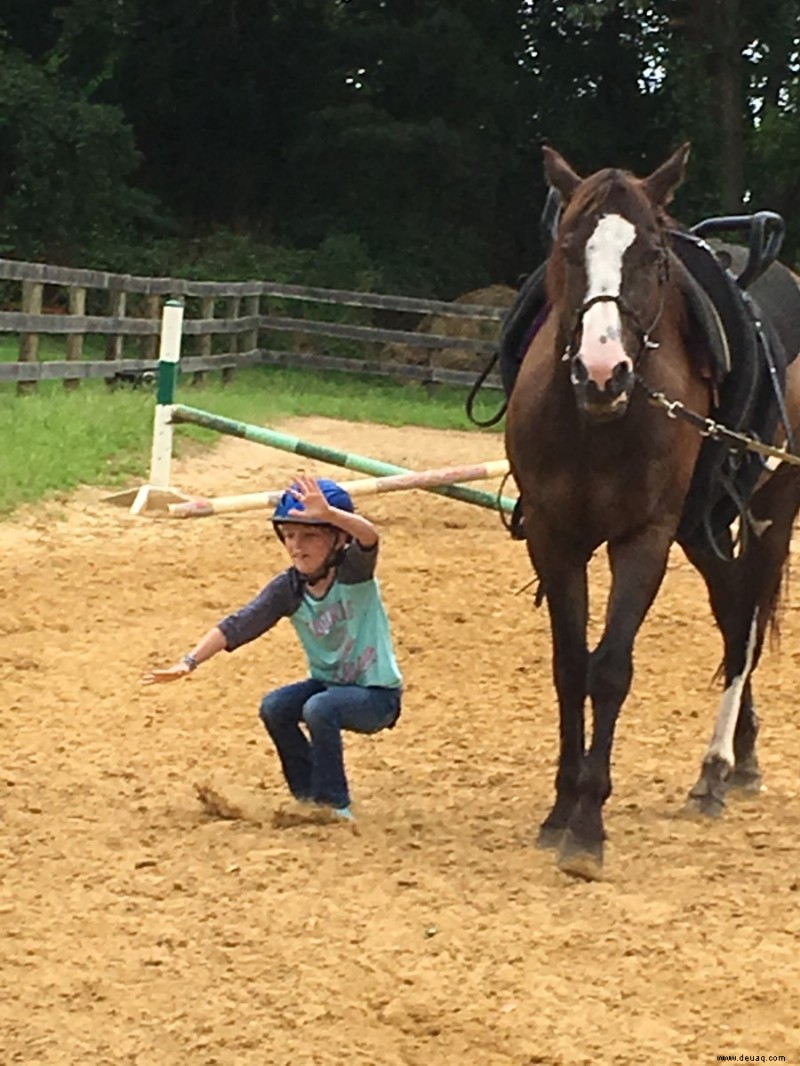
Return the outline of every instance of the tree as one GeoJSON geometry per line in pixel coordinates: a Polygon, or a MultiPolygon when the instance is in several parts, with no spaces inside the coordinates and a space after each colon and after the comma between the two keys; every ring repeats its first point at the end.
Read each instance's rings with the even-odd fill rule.
{"type": "Polygon", "coordinates": [[[65,262],[72,261],[95,240],[124,232],[145,206],[127,182],[138,161],[131,130],[117,108],[90,103],[16,49],[5,48],[0,55],[0,157],[5,161],[0,177],[0,245],[3,253],[27,258],[45,255],[65,262]]]}
{"type": "Polygon", "coordinates": [[[394,0],[352,0],[337,5],[333,26],[336,63],[326,105],[309,114],[288,155],[296,210],[286,212],[287,232],[299,240],[316,241],[332,226],[361,234],[376,257],[388,263],[404,290],[452,293],[505,274],[515,256],[517,196],[530,184],[531,159],[522,94],[525,73],[517,61],[523,43],[515,2],[489,4],[394,0]]]}

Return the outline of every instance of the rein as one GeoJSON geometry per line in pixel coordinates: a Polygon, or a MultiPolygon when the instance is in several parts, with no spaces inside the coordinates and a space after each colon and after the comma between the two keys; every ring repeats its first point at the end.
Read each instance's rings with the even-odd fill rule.
{"type": "MultiPolygon", "coordinates": [[[[747,451],[754,452],[768,458],[793,465],[800,465],[800,455],[765,443],[756,437],[735,431],[724,425],[691,410],[679,400],[671,400],[663,393],[651,388],[640,374],[636,372],[635,380],[642,387],[651,403],[666,411],[668,417],[681,419],[694,427],[701,435],[724,444],[732,451],[742,453],[747,451]]],[[[770,464],[769,469],[776,468],[770,464]]]]}
{"type": "MultiPolygon", "coordinates": [[[[678,418],[694,427],[701,436],[723,444],[734,453],[754,452],[774,462],[765,465],[774,470],[780,461],[793,465],[800,465],[800,456],[789,450],[792,446],[792,434],[784,411],[783,421],[787,432],[787,441],[782,449],[761,441],[757,436],[736,431],[721,423],[692,411],[681,400],[671,400],[663,393],[651,388],[640,373],[634,369],[634,378],[646,393],[651,404],[665,410],[669,418],[678,418]]],[[[650,335],[660,319],[664,308],[664,287],[669,275],[669,265],[668,254],[662,245],[664,257],[659,267],[660,295],[658,312],[648,331],[640,331],[642,339],[639,351],[634,359],[634,368],[646,350],[659,348],[659,343],[650,341],[650,335]]],[[[581,318],[591,304],[604,297],[596,297],[581,310],[581,318]]],[[[622,316],[625,309],[624,304],[617,298],[615,298],[622,316]]],[[[635,314],[631,313],[631,316],[639,329],[635,314]]]]}

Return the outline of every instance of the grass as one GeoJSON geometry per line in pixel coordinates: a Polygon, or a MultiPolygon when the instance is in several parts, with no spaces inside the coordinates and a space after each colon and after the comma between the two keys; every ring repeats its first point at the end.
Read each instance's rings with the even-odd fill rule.
{"type": "MultiPolygon", "coordinates": [[[[124,488],[146,479],[149,464],[155,396],[151,390],[121,387],[111,391],[103,381],[88,380],[73,391],[66,391],[60,381],[40,383],[34,393],[18,397],[12,384],[0,383],[0,514],[9,514],[21,505],[58,497],[82,484],[124,488]]],[[[355,421],[372,421],[392,425],[417,425],[443,429],[472,429],[464,408],[467,390],[440,386],[430,388],[343,373],[316,373],[278,368],[262,368],[238,371],[233,382],[223,386],[218,375],[209,375],[201,387],[178,386],[178,401],[246,422],[265,425],[285,417],[318,415],[355,421]]],[[[188,440],[210,447],[220,439],[216,433],[187,425],[176,432],[176,454],[188,440]]],[[[500,403],[500,394],[488,389],[479,416],[492,413],[500,403]]]]}

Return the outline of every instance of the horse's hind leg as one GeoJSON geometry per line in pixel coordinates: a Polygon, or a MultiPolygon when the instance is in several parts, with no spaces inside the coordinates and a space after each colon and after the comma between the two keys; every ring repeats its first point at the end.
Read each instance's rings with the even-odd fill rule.
{"type": "Polygon", "coordinates": [[[727,788],[755,792],[760,791],[762,780],[757,756],[756,743],[759,727],[759,723],[753,700],[751,683],[749,678],[743,690],[741,705],[733,739],[734,765],[727,780],[727,788]]]}
{"type": "Polygon", "coordinates": [[[759,662],[766,630],[776,610],[794,520],[800,503],[800,478],[794,467],[783,466],[769,479],[753,498],[751,509],[754,522],[746,552],[737,560],[728,562],[687,550],[687,554],[706,580],[712,609],[723,636],[725,686],[711,740],[703,761],[700,777],[690,792],[690,802],[703,814],[717,816],[722,813],[726,788],[734,786],[756,788],[761,784],[755,747],[758,725],[751,692],[751,678],[759,662]]]}
{"type": "MultiPolygon", "coordinates": [[[[735,737],[745,704],[744,695],[761,653],[765,624],[764,616],[753,603],[744,598],[742,604],[744,616],[733,628],[731,640],[726,640],[725,667],[725,685],[711,739],[704,758],[699,778],[690,791],[690,802],[702,814],[713,817],[720,816],[724,807],[724,798],[735,763],[735,737]],[[742,634],[741,621],[750,624],[742,634]]],[[[754,735],[749,755],[750,765],[756,765],[754,735]]],[[[752,697],[748,703],[752,712],[752,697]]]]}

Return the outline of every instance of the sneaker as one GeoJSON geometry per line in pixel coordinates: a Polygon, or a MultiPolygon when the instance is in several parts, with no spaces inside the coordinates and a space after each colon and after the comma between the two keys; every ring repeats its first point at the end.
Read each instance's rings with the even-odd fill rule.
{"type": "Polygon", "coordinates": [[[360,829],[353,813],[350,807],[344,807],[342,808],[331,808],[334,820],[347,827],[353,835],[360,836],[360,829]]]}
{"type": "Polygon", "coordinates": [[[294,803],[276,810],[273,816],[273,826],[277,828],[286,828],[307,825],[314,825],[318,826],[340,824],[347,826],[354,835],[359,835],[359,829],[354,815],[350,807],[336,808],[307,801],[295,801],[294,803]]]}

